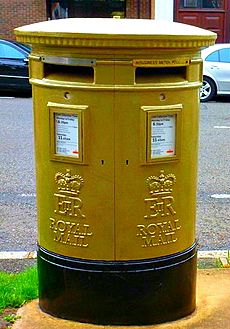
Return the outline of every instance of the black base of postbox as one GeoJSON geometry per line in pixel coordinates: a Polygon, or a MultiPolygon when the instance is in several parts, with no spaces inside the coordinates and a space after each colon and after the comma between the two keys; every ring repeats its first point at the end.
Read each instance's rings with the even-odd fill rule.
{"type": "Polygon", "coordinates": [[[39,305],[43,311],[57,317],[83,322],[106,325],[143,325],[159,323],[175,320],[183,317],[193,312],[195,308],[196,282],[196,243],[191,248],[179,253],[163,257],[152,259],[129,261],[94,261],[71,258],[52,253],[39,246],[38,253],[39,290],[39,305]]]}

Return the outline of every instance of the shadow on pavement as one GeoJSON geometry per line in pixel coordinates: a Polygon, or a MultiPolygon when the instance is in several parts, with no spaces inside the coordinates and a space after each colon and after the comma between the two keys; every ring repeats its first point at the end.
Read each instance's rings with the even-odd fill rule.
{"type": "Polygon", "coordinates": [[[213,100],[213,101],[223,103],[230,103],[230,96],[229,95],[227,96],[216,96],[213,100]]]}
{"type": "Polygon", "coordinates": [[[0,91],[0,98],[9,97],[25,98],[29,98],[32,97],[32,91],[0,91]]]}

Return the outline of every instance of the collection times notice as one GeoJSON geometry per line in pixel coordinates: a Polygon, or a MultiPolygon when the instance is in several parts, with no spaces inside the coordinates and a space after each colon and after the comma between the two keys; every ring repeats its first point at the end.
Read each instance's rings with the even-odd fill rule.
{"type": "Polygon", "coordinates": [[[172,156],[176,154],[175,145],[175,133],[176,116],[174,115],[163,115],[161,116],[153,116],[151,119],[151,158],[166,157],[172,156]]]}
{"type": "Polygon", "coordinates": [[[55,114],[56,148],[56,154],[66,156],[70,156],[79,157],[79,122],[78,115],[61,114],[57,113],[55,114]]]}

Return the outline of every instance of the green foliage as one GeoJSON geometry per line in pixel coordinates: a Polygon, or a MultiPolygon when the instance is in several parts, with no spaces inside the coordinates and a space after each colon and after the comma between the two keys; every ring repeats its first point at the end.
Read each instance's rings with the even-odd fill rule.
{"type": "Polygon", "coordinates": [[[20,307],[26,302],[30,300],[34,299],[38,297],[38,284],[37,271],[36,266],[28,269],[23,272],[16,274],[7,273],[3,272],[0,272],[0,310],[9,307],[20,307]]]}
{"type": "Polygon", "coordinates": [[[219,257],[218,259],[217,257],[216,262],[216,267],[219,268],[223,268],[223,265],[219,257]]]}
{"type": "Polygon", "coordinates": [[[2,319],[4,320],[11,323],[15,323],[17,319],[21,318],[21,317],[14,314],[10,314],[6,316],[2,319]]]}

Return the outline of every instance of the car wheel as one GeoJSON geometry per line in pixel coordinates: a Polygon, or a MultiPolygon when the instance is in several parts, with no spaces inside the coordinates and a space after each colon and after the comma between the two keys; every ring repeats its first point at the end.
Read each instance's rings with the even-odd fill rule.
{"type": "Polygon", "coordinates": [[[200,100],[201,102],[205,102],[209,101],[215,96],[216,92],[216,87],[214,82],[210,79],[204,76],[202,86],[200,89],[200,100]]]}

